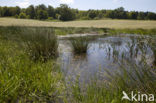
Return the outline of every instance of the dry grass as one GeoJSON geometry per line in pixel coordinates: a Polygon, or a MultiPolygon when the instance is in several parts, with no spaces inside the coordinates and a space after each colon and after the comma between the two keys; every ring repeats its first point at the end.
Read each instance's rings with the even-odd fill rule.
{"type": "Polygon", "coordinates": [[[88,27],[105,28],[122,29],[128,28],[129,29],[135,29],[139,28],[146,29],[152,29],[156,28],[156,21],[148,20],[91,20],[77,21],[61,22],[54,22],[42,21],[34,20],[22,19],[6,18],[0,18],[0,26],[34,26],[55,27],[88,27]]]}

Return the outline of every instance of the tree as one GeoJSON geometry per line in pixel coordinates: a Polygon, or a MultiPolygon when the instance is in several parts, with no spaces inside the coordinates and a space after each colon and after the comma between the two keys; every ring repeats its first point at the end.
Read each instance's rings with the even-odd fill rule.
{"type": "Polygon", "coordinates": [[[30,5],[26,10],[26,14],[30,16],[30,19],[34,19],[36,14],[35,13],[35,9],[33,5],[30,5]]]}
{"type": "Polygon", "coordinates": [[[48,6],[47,13],[48,11],[48,16],[51,17],[55,17],[55,11],[53,7],[52,6],[48,6]]]}
{"type": "Polygon", "coordinates": [[[16,11],[16,15],[19,15],[21,11],[20,7],[18,6],[15,7],[16,11]]]}
{"type": "Polygon", "coordinates": [[[48,18],[48,14],[47,11],[42,10],[38,10],[40,11],[37,11],[37,18],[41,20],[46,19],[48,18]]]}
{"type": "Polygon", "coordinates": [[[36,5],[36,10],[45,10],[46,12],[47,8],[44,4],[42,4],[37,6],[36,5]]]}
{"type": "Polygon", "coordinates": [[[6,17],[4,16],[10,16],[9,10],[8,7],[7,8],[6,6],[2,8],[2,16],[6,17]]]}
{"type": "Polygon", "coordinates": [[[2,7],[0,7],[0,17],[2,17],[2,7]]]}
{"type": "Polygon", "coordinates": [[[26,14],[22,12],[22,13],[19,14],[19,18],[24,19],[27,17],[26,14]]]}
{"type": "Polygon", "coordinates": [[[115,18],[114,13],[114,11],[110,10],[106,11],[105,17],[106,16],[107,18],[111,18],[114,19],[115,18]]]}
{"type": "Polygon", "coordinates": [[[89,10],[88,13],[88,17],[92,19],[93,19],[98,16],[97,15],[97,14],[95,10],[89,10]]]}
{"type": "Polygon", "coordinates": [[[156,20],[156,14],[152,13],[153,12],[148,12],[147,17],[147,19],[156,20]]]}
{"type": "Polygon", "coordinates": [[[56,12],[58,12],[58,14],[62,15],[60,16],[60,20],[66,21],[70,20],[74,20],[76,18],[74,10],[68,7],[69,6],[65,4],[61,4],[60,7],[57,8],[56,12]]]}
{"type": "Polygon", "coordinates": [[[139,12],[137,18],[139,20],[144,20],[145,18],[145,13],[143,12],[139,12]]]}
{"type": "Polygon", "coordinates": [[[138,13],[138,12],[133,11],[129,13],[129,19],[137,19],[138,13]]]}
{"type": "Polygon", "coordinates": [[[120,8],[114,9],[119,12],[124,12],[126,10],[122,7],[118,7],[120,8]]]}

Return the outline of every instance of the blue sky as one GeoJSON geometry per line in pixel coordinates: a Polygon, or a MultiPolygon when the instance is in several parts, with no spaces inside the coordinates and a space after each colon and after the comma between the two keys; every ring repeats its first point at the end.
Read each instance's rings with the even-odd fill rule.
{"type": "Polygon", "coordinates": [[[59,6],[59,4],[64,3],[68,4],[69,6],[73,8],[77,8],[81,10],[96,9],[114,9],[122,6],[123,8],[124,6],[125,10],[132,11],[132,10],[139,11],[149,11],[156,12],[156,0],[0,0],[0,6],[17,6],[17,5],[24,8],[30,5],[31,4],[35,5],[42,4],[42,3],[46,5],[51,5],[55,7],[59,6]]]}

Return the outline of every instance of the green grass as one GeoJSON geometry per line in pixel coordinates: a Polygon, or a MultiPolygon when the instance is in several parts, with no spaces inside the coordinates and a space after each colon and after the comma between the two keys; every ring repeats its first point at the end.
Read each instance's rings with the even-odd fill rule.
{"type": "Polygon", "coordinates": [[[45,62],[47,63],[38,62],[34,62],[30,59],[29,58],[24,51],[24,48],[19,45],[18,42],[15,42],[2,39],[0,35],[0,60],[1,58],[0,65],[0,102],[3,103],[15,103],[17,102],[22,103],[31,102],[35,103],[52,102],[56,102],[60,100],[60,95],[63,95],[64,87],[63,78],[62,74],[59,70],[59,66],[52,60],[45,62]]]}
{"type": "Polygon", "coordinates": [[[43,28],[45,29],[34,28],[36,29],[26,29],[21,32],[21,35],[22,39],[24,42],[26,46],[26,51],[28,55],[29,55],[32,60],[37,61],[37,60],[44,61],[44,62],[48,60],[49,59],[53,59],[57,57],[58,55],[58,43],[57,38],[53,31],[53,29],[49,29],[43,28]],[[27,32],[28,31],[30,32],[27,32]]]}
{"type": "Polygon", "coordinates": [[[80,54],[87,53],[87,50],[89,46],[89,38],[87,37],[78,37],[74,38],[70,38],[71,43],[73,48],[74,53],[76,54],[80,54]]]}
{"type": "MultiPolygon", "coordinates": [[[[102,81],[96,80],[92,80],[89,85],[85,85],[83,90],[81,85],[81,88],[79,82],[75,82],[75,85],[72,86],[73,95],[71,96],[73,97],[72,100],[73,103],[138,103],[134,101],[134,102],[126,100],[121,100],[123,95],[122,92],[125,91],[131,98],[131,94],[130,94],[132,91],[137,94],[139,92],[143,94],[151,94],[156,95],[156,73],[154,69],[154,68],[149,67],[146,65],[145,65],[141,68],[135,65],[131,64],[131,66],[130,70],[121,66],[121,68],[117,68],[121,71],[120,72],[112,73],[112,72],[108,70],[109,71],[105,74],[103,75],[107,75],[107,79],[102,81]]],[[[152,102],[150,103],[154,103],[156,102],[152,102]]],[[[144,101],[145,103],[145,98],[144,101]]]]}
{"type": "MultiPolygon", "coordinates": [[[[150,67],[145,64],[141,68],[134,64],[126,64],[131,66],[131,68],[125,68],[123,64],[120,68],[116,68],[122,72],[115,72],[107,71],[107,73],[102,75],[106,75],[108,79],[100,81],[98,80],[93,81],[89,84],[84,86],[84,89],[80,87],[84,85],[80,85],[78,80],[73,84],[69,91],[66,83],[65,85],[65,79],[61,71],[59,66],[53,56],[56,56],[57,48],[58,46],[56,36],[52,34],[61,35],[66,35],[66,33],[83,33],[91,31],[92,32],[108,32],[112,32],[108,29],[96,28],[59,28],[27,27],[19,27],[12,26],[8,27],[0,27],[0,103],[15,103],[17,102],[22,103],[26,103],[30,102],[35,103],[58,103],[62,101],[66,103],[130,103],[127,101],[121,101],[122,91],[124,91],[129,94],[131,91],[156,95],[156,75],[155,66],[150,67]],[[31,56],[32,56],[38,59],[34,62],[31,56]],[[42,62],[43,57],[46,60],[46,62],[42,62]],[[57,33],[59,30],[60,34],[57,33]]],[[[72,39],[74,49],[75,53],[86,53],[87,51],[89,39],[85,37],[81,37],[72,39]]],[[[136,34],[142,32],[146,34],[155,34],[155,29],[148,30],[140,29],[133,30],[125,29],[118,32],[119,33],[129,33],[131,32],[136,34]]],[[[155,40],[150,42],[154,49],[155,47],[155,40]]],[[[119,31],[113,29],[115,32],[119,31]]]]}
{"type": "Polygon", "coordinates": [[[142,34],[141,35],[147,34],[145,35],[155,35],[156,33],[156,29],[110,29],[108,30],[109,34],[117,35],[115,34],[140,34],[138,35],[142,34]]]}

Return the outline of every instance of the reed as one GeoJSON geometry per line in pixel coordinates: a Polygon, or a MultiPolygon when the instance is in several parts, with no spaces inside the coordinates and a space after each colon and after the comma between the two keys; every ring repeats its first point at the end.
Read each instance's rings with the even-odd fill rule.
{"type": "Polygon", "coordinates": [[[87,50],[89,46],[89,41],[88,37],[76,37],[74,38],[70,38],[73,49],[74,53],[76,54],[80,54],[87,53],[87,50]]]}
{"type": "Polygon", "coordinates": [[[29,55],[32,60],[37,61],[37,60],[46,61],[49,59],[53,59],[57,57],[58,55],[58,44],[57,37],[54,33],[52,28],[52,30],[48,29],[42,29],[37,28],[33,29],[27,29],[23,31],[22,31],[21,35],[26,46],[26,51],[28,55],[29,55]]]}

